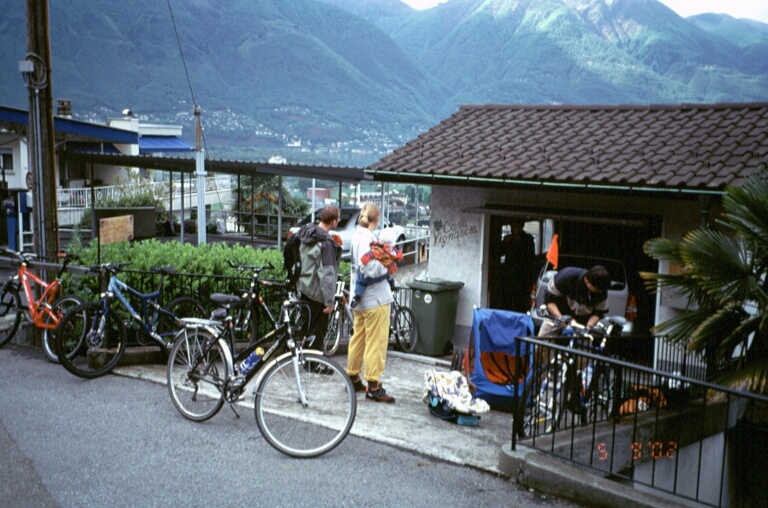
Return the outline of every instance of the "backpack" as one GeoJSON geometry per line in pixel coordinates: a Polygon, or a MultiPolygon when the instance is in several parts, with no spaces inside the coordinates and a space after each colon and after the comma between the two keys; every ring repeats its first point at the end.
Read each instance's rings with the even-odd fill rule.
{"type": "Polygon", "coordinates": [[[303,226],[300,230],[288,237],[283,252],[283,256],[284,268],[287,274],[287,279],[290,285],[295,285],[298,281],[301,274],[301,261],[300,248],[301,246],[300,235],[304,228],[303,226]]]}
{"type": "Polygon", "coordinates": [[[476,398],[471,394],[466,377],[458,371],[447,372],[431,369],[425,372],[424,377],[425,382],[423,400],[428,406],[430,414],[444,420],[461,425],[478,426],[479,414],[488,412],[491,408],[484,400],[476,398]]]}

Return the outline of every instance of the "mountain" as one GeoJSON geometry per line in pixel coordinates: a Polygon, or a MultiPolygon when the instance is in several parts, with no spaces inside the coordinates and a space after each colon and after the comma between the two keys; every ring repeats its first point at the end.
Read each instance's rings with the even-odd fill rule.
{"type": "MultiPolygon", "coordinates": [[[[128,107],[147,118],[192,125],[192,92],[203,110],[208,143],[280,146],[297,139],[324,145],[344,141],[365,140],[365,144],[384,143],[382,149],[391,148],[394,132],[408,137],[432,125],[448,91],[427,74],[382,31],[346,11],[312,0],[200,0],[173,3],[173,19],[166,2],[74,0],[50,3],[54,97],[72,99],[75,116],[104,120],[128,107]],[[178,30],[183,56],[182,60],[174,28],[178,30]]],[[[0,104],[26,107],[26,93],[16,67],[25,54],[25,14],[16,1],[0,0],[4,14],[1,23],[3,85],[0,89],[0,104]]]]}
{"type": "Polygon", "coordinates": [[[408,16],[389,35],[432,74],[451,88],[456,95],[449,100],[450,109],[463,102],[582,103],[714,102],[765,100],[768,96],[763,60],[725,38],[679,16],[656,0],[452,0],[434,8],[408,16]]]}
{"type": "Polygon", "coordinates": [[[754,68],[755,73],[762,74],[768,73],[768,25],[757,21],[745,19],[736,19],[730,16],[721,14],[703,14],[686,18],[698,27],[722,38],[739,47],[744,59],[754,68]]]}
{"type": "MultiPolygon", "coordinates": [[[[298,162],[323,162],[343,151],[383,152],[398,146],[448,116],[464,103],[546,103],[597,104],[768,101],[768,24],[711,14],[684,19],[656,0],[450,0],[429,10],[417,11],[398,0],[190,0],[172,3],[173,17],[166,2],[70,0],[50,3],[54,98],[72,99],[75,118],[102,121],[129,107],[146,121],[178,123],[192,136],[193,101],[201,105],[209,155],[230,158],[265,158],[277,154],[298,162]]],[[[0,104],[26,108],[28,99],[17,65],[25,56],[25,13],[17,1],[0,0],[4,15],[0,21],[0,104]]]]}

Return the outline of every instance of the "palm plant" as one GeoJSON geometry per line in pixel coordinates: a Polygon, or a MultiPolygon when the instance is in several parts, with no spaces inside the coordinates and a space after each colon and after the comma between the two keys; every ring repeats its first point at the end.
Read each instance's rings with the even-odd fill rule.
{"type": "Polygon", "coordinates": [[[710,379],[721,384],[748,390],[765,396],[768,391],[768,171],[761,170],[749,176],[742,187],[729,187],[723,198],[723,212],[716,223],[720,228],[700,228],[687,233],[680,242],[659,238],[648,241],[644,247],[645,252],[659,261],[665,261],[683,268],[674,274],[640,273],[650,290],[670,290],[689,299],[688,310],[653,328],[652,332],[664,334],[673,342],[686,345],[692,351],[704,353],[710,361],[710,379]]]}

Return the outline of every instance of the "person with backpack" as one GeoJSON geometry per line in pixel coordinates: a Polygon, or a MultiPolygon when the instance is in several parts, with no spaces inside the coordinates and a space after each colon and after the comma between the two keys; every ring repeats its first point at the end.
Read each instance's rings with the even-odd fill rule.
{"type": "MultiPolygon", "coordinates": [[[[337,226],[341,211],[335,206],[327,206],[321,211],[319,224],[308,224],[302,227],[297,234],[300,243],[299,254],[301,268],[296,281],[296,289],[301,294],[301,298],[308,306],[310,313],[310,324],[306,332],[306,336],[322,337],[328,324],[329,316],[334,304],[338,266],[341,250],[340,246],[330,233],[337,226]]],[[[293,248],[286,244],[286,250],[293,248]]],[[[323,341],[315,341],[316,345],[323,341]]]]}
{"type": "MultiPolygon", "coordinates": [[[[365,392],[366,401],[388,403],[394,403],[396,399],[385,391],[380,380],[385,368],[389,338],[390,307],[393,297],[389,282],[383,278],[378,281],[368,284],[362,294],[359,305],[353,310],[354,320],[354,332],[349,344],[347,370],[357,392],[365,392]],[[360,379],[364,365],[365,371],[365,378],[367,385],[360,379]]],[[[357,229],[352,240],[352,257],[356,273],[375,279],[388,274],[388,268],[375,258],[364,264],[362,259],[369,250],[372,242],[376,241],[375,233],[381,217],[381,212],[375,204],[367,203],[360,212],[357,229]]]]}

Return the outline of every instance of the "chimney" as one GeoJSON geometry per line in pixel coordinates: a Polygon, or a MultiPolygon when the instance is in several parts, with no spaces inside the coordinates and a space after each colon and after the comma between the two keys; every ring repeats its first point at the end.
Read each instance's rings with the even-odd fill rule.
{"type": "Polygon", "coordinates": [[[62,117],[68,118],[72,118],[72,113],[71,100],[67,99],[57,99],[57,116],[62,117]]]}

